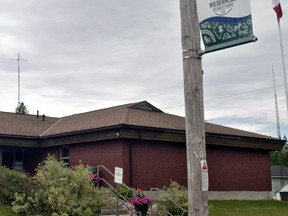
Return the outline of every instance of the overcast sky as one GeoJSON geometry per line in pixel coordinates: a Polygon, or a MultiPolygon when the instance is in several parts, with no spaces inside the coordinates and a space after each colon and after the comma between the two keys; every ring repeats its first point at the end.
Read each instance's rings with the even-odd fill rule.
{"type": "MultiPolygon", "coordinates": [[[[0,111],[14,112],[17,105],[17,62],[10,59],[17,59],[17,53],[25,61],[20,61],[21,75],[21,99],[27,106],[30,114],[36,114],[38,109],[42,115],[59,117],[133,102],[145,100],[167,113],[184,116],[184,99],[179,0],[40,0],[0,0],[0,111]]],[[[233,127],[276,137],[276,120],[272,70],[274,64],[275,77],[282,136],[288,133],[288,122],[278,28],[275,13],[272,8],[272,0],[251,0],[251,5],[254,34],[258,39],[257,43],[252,43],[204,55],[202,60],[203,68],[205,119],[209,122],[233,127]]],[[[284,51],[288,57],[288,2],[282,1],[283,16],[281,23],[284,51]]]]}

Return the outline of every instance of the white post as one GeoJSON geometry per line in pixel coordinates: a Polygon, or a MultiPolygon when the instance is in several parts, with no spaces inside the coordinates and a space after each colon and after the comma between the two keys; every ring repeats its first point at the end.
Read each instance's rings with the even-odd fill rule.
{"type": "Polygon", "coordinates": [[[286,101],[286,105],[287,117],[288,115],[288,95],[287,84],[286,71],[285,66],[284,53],[282,39],[282,35],[281,31],[280,20],[278,20],[278,28],[279,32],[280,44],[281,53],[282,63],[283,70],[284,80],[285,91],[286,101]]]}

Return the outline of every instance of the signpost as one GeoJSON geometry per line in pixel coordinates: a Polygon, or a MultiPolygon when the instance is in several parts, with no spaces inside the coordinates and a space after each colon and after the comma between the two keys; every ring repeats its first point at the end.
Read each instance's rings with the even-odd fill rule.
{"type": "Polygon", "coordinates": [[[116,215],[118,216],[119,214],[119,198],[118,193],[119,195],[119,184],[122,184],[123,182],[123,169],[118,167],[115,167],[114,178],[114,183],[118,184],[117,185],[117,195],[116,199],[117,197],[116,210],[116,215]]]}
{"type": "Polygon", "coordinates": [[[114,182],[118,184],[122,184],[123,182],[123,169],[118,167],[115,167],[114,178],[114,182]]]}

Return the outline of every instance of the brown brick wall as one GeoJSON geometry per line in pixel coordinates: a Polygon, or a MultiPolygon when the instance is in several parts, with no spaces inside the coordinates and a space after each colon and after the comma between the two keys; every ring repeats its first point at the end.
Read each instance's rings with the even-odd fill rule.
{"type": "Polygon", "coordinates": [[[207,151],[207,155],[209,178],[209,190],[212,191],[271,191],[271,178],[269,157],[269,153],[268,151],[238,148],[212,146],[208,146],[207,151]]]}
{"type": "Polygon", "coordinates": [[[151,187],[156,187],[161,188],[170,184],[170,181],[176,181],[182,185],[187,185],[187,171],[185,145],[176,143],[150,142],[146,142],[142,141],[135,143],[132,147],[132,167],[133,183],[133,187],[138,188],[138,187],[147,190],[151,187]]]}
{"type": "MultiPolygon", "coordinates": [[[[118,140],[112,140],[110,141],[106,141],[73,145],[70,146],[70,165],[73,166],[81,161],[83,164],[88,165],[93,167],[97,167],[97,165],[103,165],[113,173],[116,166],[123,168],[124,172],[124,177],[123,181],[127,184],[129,184],[129,167],[127,163],[127,159],[129,158],[122,156],[127,154],[125,153],[127,146],[124,141],[118,140]]],[[[114,179],[102,168],[100,170],[100,177],[107,179],[110,183],[114,183],[114,179]]]]}
{"type": "Polygon", "coordinates": [[[51,147],[47,148],[43,148],[31,149],[25,150],[24,155],[24,167],[25,171],[29,173],[34,174],[35,170],[37,167],[39,163],[43,162],[48,155],[48,154],[53,155],[55,155],[56,158],[59,159],[59,147],[51,147]]]}
{"type": "MultiPolygon", "coordinates": [[[[96,167],[98,165],[103,165],[109,169],[113,174],[115,166],[123,168],[124,172],[124,183],[135,188],[139,187],[146,190],[152,187],[157,187],[161,188],[166,185],[169,185],[171,180],[176,181],[183,185],[187,185],[186,170],[186,153],[184,144],[177,144],[173,143],[169,144],[161,142],[149,142],[125,140],[114,140],[102,142],[81,144],[70,146],[70,165],[73,166],[81,161],[85,164],[96,167]],[[130,148],[131,150],[131,161],[132,165],[131,170],[133,177],[130,183],[130,148]]],[[[110,177],[104,169],[100,169],[100,176],[106,179],[112,184],[114,179],[110,177]]]]}
{"type": "MultiPolygon", "coordinates": [[[[186,153],[186,146],[182,143],[175,143],[144,141],[120,140],[114,140],[72,145],[70,147],[70,166],[76,165],[80,161],[91,166],[104,165],[114,174],[115,165],[124,169],[124,182],[132,187],[147,190],[151,187],[156,187],[161,188],[170,184],[171,180],[176,181],[182,185],[187,186],[186,153]],[[130,149],[131,151],[131,159],[132,169],[130,170],[130,149]],[[133,177],[130,183],[130,171],[133,177]]],[[[269,151],[228,147],[215,146],[207,145],[207,156],[209,176],[209,191],[271,191],[271,181],[269,155],[269,151]]],[[[25,150],[25,170],[32,173],[37,164],[44,160],[48,153],[55,154],[59,159],[59,147],[48,148],[29,150],[25,150]]],[[[100,168],[100,176],[113,183],[113,178],[104,170],[100,168]]]]}

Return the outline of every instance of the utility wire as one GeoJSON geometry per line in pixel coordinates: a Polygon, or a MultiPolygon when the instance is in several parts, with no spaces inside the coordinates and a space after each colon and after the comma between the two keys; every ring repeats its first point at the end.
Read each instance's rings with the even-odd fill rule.
{"type": "MultiPolygon", "coordinates": [[[[268,92],[272,92],[273,93],[274,86],[270,86],[272,87],[261,88],[261,89],[252,90],[245,92],[242,93],[229,95],[217,98],[211,99],[204,99],[204,102],[207,103],[215,102],[224,100],[236,98],[240,97],[249,96],[253,95],[260,94],[268,92]]],[[[176,105],[162,108],[163,109],[171,108],[175,107],[184,106],[184,104],[180,104],[176,105]]],[[[277,85],[274,87],[282,87],[285,85],[281,84],[283,85],[277,85]]]]}
{"type": "MultiPolygon", "coordinates": [[[[211,102],[219,101],[228,99],[241,97],[245,96],[249,96],[253,95],[260,94],[267,92],[272,92],[270,91],[274,89],[273,85],[272,87],[268,87],[255,90],[253,90],[237,94],[225,96],[223,97],[205,100],[204,101],[208,103],[211,102]]],[[[285,85],[279,85],[276,87],[281,87],[285,85]]]]}

